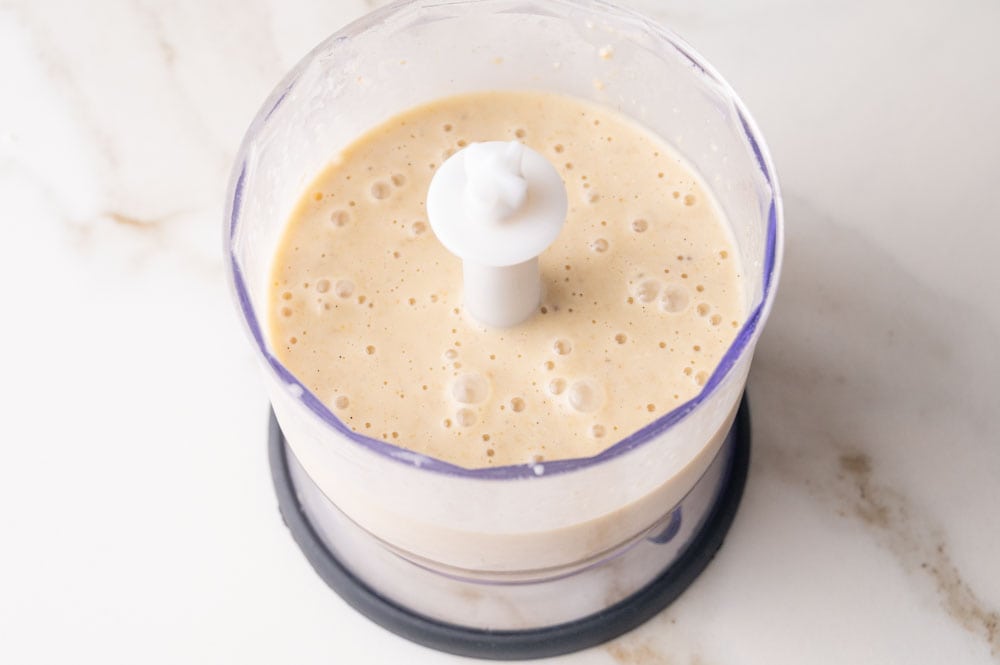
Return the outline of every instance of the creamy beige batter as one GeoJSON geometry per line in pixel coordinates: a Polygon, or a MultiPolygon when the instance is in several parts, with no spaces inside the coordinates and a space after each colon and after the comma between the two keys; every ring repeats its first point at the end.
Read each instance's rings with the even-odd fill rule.
{"type": "Polygon", "coordinates": [[[311,185],[294,210],[274,260],[269,340],[278,358],[344,422],[360,433],[469,468],[592,456],[696,395],[731,343],[745,315],[740,268],[727,225],[704,184],[663,141],[614,112],[567,97],[531,92],[487,92],[442,99],[394,117],[353,142],[311,185]],[[569,211],[562,233],[540,259],[544,293],[537,315],[519,326],[506,330],[486,329],[462,313],[461,263],[436,240],[427,222],[424,201],[433,172],[447,157],[473,141],[520,140],[556,164],[568,189],[569,211]]]}

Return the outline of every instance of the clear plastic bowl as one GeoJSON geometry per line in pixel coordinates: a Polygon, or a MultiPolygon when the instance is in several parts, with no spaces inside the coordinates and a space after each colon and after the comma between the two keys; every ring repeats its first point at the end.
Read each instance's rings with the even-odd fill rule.
{"type": "MultiPolygon", "coordinates": [[[[295,67],[270,96],[248,130],[237,159],[228,200],[225,245],[234,298],[262,364],[271,403],[300,471],[330,505],[371,542],[363,546],[342,545],[339,554],[347,565],[375,560],[361,551],[371,545],[425,571],[489,587],[540,584],[591,569],[660,526],[716,461],[744,389],[753,352],[774,298],[780,267],[782,240],[781,202],[770,158],[759,132],[735,93],[708,64],[672,32],[637,14],[597,0],[468,0],[448,3],[411,0],[387,6],[344,28],[318,46],[295,67]],[[343,148],[370,127],[413,105],[469,90],[534,89],[563,93],[613,108],[665,139],[697,169],[728,218],[743,267],[748,317],[700,395],[593,457],[477,470],[463,469],[351,431],[275,358],[264,332],[271,260],[294,203],[318,172],[343,148]],[[613,60],[598,61],[599,49],[613,47],[613,60]]],[[[525,620],[470,613],[462,592],[439,595],[417,610],[455,622],[500,627],[536,626],[567,620],[621,598],[670,563],[659,558],[615,593],[525,620]]],[[[361,577],[400,602],[421,605],[419,587],[404,594],[389,588],[405,579],[376,566],[361,577]]],[[[577,578],[582,594],[587,576],[577,578]]]]}

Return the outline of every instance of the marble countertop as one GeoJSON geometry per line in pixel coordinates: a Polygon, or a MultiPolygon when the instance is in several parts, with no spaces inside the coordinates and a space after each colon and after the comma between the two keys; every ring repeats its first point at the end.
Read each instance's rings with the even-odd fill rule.
{"type": "MultiPolygon", "coordinates": [[[[3,285],[2,390],[7,436],[0,476],[0,661],[10,663],[447,663],[461,660],[406,643],[354,613],[316,578],[278,518],[265,457],[266,400],[255,361],[241,331],[224,283],[220,242],[223,197],[234,152],[249,121],[280,76],[318,41],[377,4],[360,0],[211,2],[0,0],[0,275],[3,285]]],[[[631,0],[691,41],[739,91],[769,140],[786,200],[787,248],[782,286],[751,375],[755,447],[745,499],[724,547],[709,568],[680,599],[647,625],[607,645],[553,661],[587,664],[1000,663],[1000,261],[1000,86],[1000,5],[992,0],[920,1],[764,0],[758,3],[631,0]]]]}

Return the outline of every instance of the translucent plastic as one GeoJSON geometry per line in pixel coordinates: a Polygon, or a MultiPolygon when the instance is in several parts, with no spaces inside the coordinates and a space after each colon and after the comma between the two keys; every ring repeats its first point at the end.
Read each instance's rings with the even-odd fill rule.
{"type": "Polygon", "coordinates": [[[717,528],[711,517],[724,492],[742,491],[727,485],[742,482],[733,466],[736,431],[731,431],[730,437],[694,487],[675,508],[649,530],[584,565],[565,570],[538,571],[533,577],[507,575],[503,578],[457,574],[402,557],[359,527],[325,497],[294,457],[289,456],[289,469],[298,501],[311,526],[327,550],[380,596],[424,617],[469,628],[516,631],[564,624],[596,613],[630,597],[649,585],[682,556],[703,530],[717,528]]]}
{"type": "Polygon", "coordinates": [[[636,14],[599,2],[580,0],[519,1],[487,0],[480,2],[400,2],[371,14],[318,45],[279,85],[249,129],[236,163],[228,209],[226,244],[235,299],[263,363],[272,405],[297,461],[323,494],[357,525],[392,551],[429,569],[485,580],[532,580],[587,566],[660,523],[703,475],[721,446],[744,388],[753,350],[773,299],[781,256],[781,204],[769,156],[751,119],[728,85],[677,36],[636,14]],[[745,275],[749,316],[731,347],[699,396],[594,457],[478,470],[466,470],[352,432],[274,358],[266,339],[267,279],[273,253],[292,206],[307,185],[338,151],[368,128],[413,105],[450,94],[495,89],[539,89],[571,95],[616,109],[667,140],[701,173],[731,225],[745,275]],[[610,45],[615,57],[596,71],[595,53],[610,45]]]}

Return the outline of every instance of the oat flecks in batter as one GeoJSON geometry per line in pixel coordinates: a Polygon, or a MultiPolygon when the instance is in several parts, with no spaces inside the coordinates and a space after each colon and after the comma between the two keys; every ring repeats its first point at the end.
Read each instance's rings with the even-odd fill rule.
{"type": "Polygon", "coordinates": [[[378,126],[351,145],[303,192],[275,256],[270,297],[270,342],[280,360],[355,431],[469,468],[593,456],[697,394],[731,343],[745,315],[740,268],[726,223],[702,182],[664,142],[619,114],[570,98],[534,92],[489,92],[452,97],[410,110],[378,126]],[[432,175],[444,160],[471,142],[520,139],[558,167],[568,190],[569,212],[563,232],[540,259],[545,296],[537,314],[524,324],[508,330],[486,329],[462,314],[461,263],[441,246],[427,224],[424,199],[432,175]]]}

